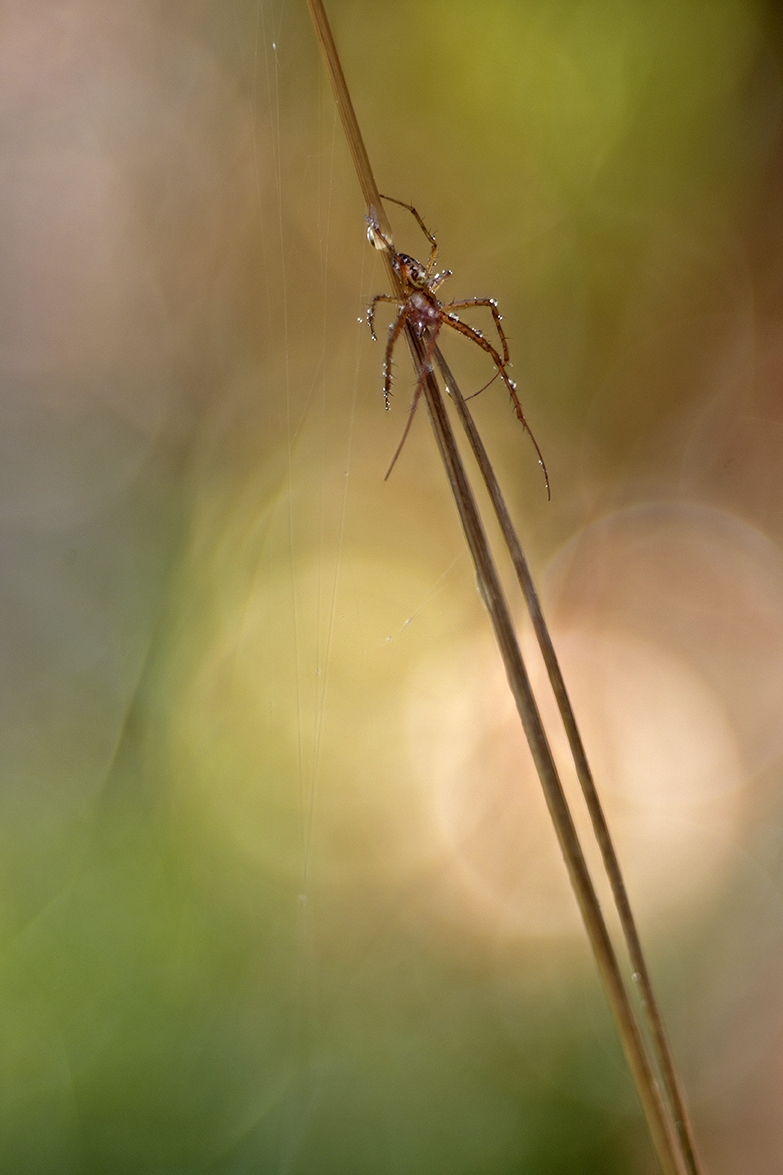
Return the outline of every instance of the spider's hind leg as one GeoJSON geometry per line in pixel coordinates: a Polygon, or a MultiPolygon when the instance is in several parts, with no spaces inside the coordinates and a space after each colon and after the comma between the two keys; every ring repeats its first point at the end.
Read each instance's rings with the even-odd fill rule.
{"type": "Polygon", "coordinates": [[[427,375],[432,371],[432,362],[439,332],[440,325],[439,323],[432,329],[425,351],[407,421],[401,438],[385,476],[384,480],[388,479],[397,461],[409,433],[427,375]]]}
{"type": "MultiPolygon", "coordinates": [[[[384,374],[383,393],[386,411],[390,410],[392,352],[404,326],[410,317],[411,311],[409,303],[405,303],[401,306],[396,320],[390,330],[384,357],[384,374]]],[[[380,299],[395,302],[399,300],[381,294],[380,299]]]]}
{"type": "Polygon", "coordinates": [[[516,415],[528,434],[535,449],[544,476],[548,498],[551,499],[550,485],[547,468],[537,441],[529,426],[516,393],[516,386],[506,370],[508,355],[504,334],[500,331],[504,347],[504,360],[497,351],[484,337],[481,333],[460,320],[456,315],[451,313],[452,308],[464,305],[492,304],[491,300],[472,300],[466,303],[451,303],[443,309],[448,312],[442,316],[442,321],[477,344],[491,356],[497,370],[509,391],[516,415]]]}

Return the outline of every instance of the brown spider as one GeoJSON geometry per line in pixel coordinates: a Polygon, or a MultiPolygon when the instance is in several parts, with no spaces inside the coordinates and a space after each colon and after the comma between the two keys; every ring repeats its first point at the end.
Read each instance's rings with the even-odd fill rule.
{"type": "Polygon", "coordinates": [[[387,475],[391,472],[408,433],[427,374],[431,369],[440,329],[445,324],[474,342],[491,356],[496,369],[493,379],[500,375],[509,391],[517,417],[530,436],[544,474],[548,498],[550,494],[548,474],[540,449],[525,419],[516,391],[516,386],[507,373],[509,353],[496,301],[490,298],[473,298],[445,303],[439,301],[435,291],[452,274],[448,269],[436,274],[434,270],[438,247],[435,237],[427,228],[418,212],[412,205],[388,196],[380,198],[405,208],[413,215],[430,244],[430,254],[426,266],[405,253],[398,253],[380,228],[374,208],[368,219],[368,237],[373,246],[388,249],[402,285],[402,298],[381,294],[374,296],[367,312],[367,320],[374,342],[376,338],[374,327],[375,308],[380,301],[399,306],[398,316],[390,329],[385,353],[383,393],[386,409],[390,407],[392,352],[406,323],[410,324],[419,337],[426,340],[426,347],[406,428],[387,475]],[[462,321],[454,311],[475,306],[489,308],[500,340],[503,356],[487,340],[481,332],[462,321]]]}

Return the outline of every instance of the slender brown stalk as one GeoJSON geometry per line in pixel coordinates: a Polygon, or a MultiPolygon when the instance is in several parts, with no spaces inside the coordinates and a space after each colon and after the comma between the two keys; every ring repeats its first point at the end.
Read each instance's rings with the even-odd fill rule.
{"type": "MultiPolygon", "coordinates": [[[[391,228],[387,218],[366,150],[327,17],[321,0],[307,0],[316,34],[334,93],[336,105],[341,118],[343,128],[353,159],[359,183],[367,208],[374,211],[377,223],[388,240],[393,240],[391,228]]],[[[398,279],[392,285],[397,285],[398,279]]]]}
{"type": "Polygon", "coordinates": [[[549,746],[479,515],[456,447],[443,400],[434,378],[428,373],[424,387],[427,406],[474,564],[482,597],[489,613],[509,682],[526,735],[579,907],[617,1024],[624,1051],[641,1100],[661,1166],[666,1175],[683,1175],[687,1171],[673,1132],[668,1105],[661,1096],[632,1007],[549,746]]]}
{"type": "Polygon", "coordinates": [[[511,557],[542,654],[567,737],[572,756],[610,885],[663,1083],[671,1105],[674,1122],[689,1175],[698,1175],[699,1169],[692,1132],[662,1016],[655,994],[614,845],[597,791],[565,683],[527,562],[485,448],[460,389],[442,353],[436,347],[435,359],[454,402],[480,471],[511,557]]]}
{"type": "MultiPolygon", "coordinates": [[[[688,1132],[683,1135],[684,1114],[672,1065],[670,1079],[664,1074],[665,1098],[656,1079],[583,854],[534,697],[479,513],[459,454],[440,390],[431,370],[425,373],[423,388],[432,427],[475,567],[479,588],[491,620],[513,694],[607,995],[616,1019],[623,1048],[638,1091],[664,1175],[695,1175],[696,1169],[688,1132]]],[[[380,199],[321,0],[307,0],[369,212],[390,241],[380,199]]],[[[470,439],[486,480],[489,469],[493,504],[508,521],[508,531],[500,518],[531,613],[541,619],[535,630],[544,634],[543,653],[555,682],[563,683],[524,557],[481,443],[470,439]]],[[[582,754],[576,770],[590,783],[585,793],[595,797],[594,826],[606,860],[611,861],[610,880],[615,872],[623,905],[630,912],[622,881],[565,689],[555,688],[572,745],[582,754]]],[[[438,352],[438,362],[460,410],[468,435],[477,434],[450,372],[438,352]]],[[[424,362],[424,343],[407,323],[406,336],[419,374],[424,362]]],[[[402,289],[388,249],[383,251],[393,291],[399,296],[402,289]]],[[[659,1014],[652,1035],[658,1054],[659,1035],[666,1046],[659,1014]]],[[[631,917],[632,939],[638,945],[638,937],[631,917]]],[[[649,983],[646,967],[636,969],[649,983]]]]}

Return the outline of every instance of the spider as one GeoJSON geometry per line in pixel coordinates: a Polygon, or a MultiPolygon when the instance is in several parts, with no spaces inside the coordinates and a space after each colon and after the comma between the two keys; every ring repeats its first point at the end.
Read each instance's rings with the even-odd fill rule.
{"type": "Polygon", "coordinates": [[[372,338],[375,342],[374,319],[376,306],[381,301],[399,306],[397,317],[390,329],[384,359],[383,395],[386,409],[390,408],[392,352],[407,322],[419,336],[427,342],[410,412],[404,433],[386,476],[391,472],[406,438],[428,373],[431,369],[440,329],[445,325],[464,335],[489,354],[496,369],[490,383],[500,375],[509,392],[516,415],[530,436],[544,474],[548,498],[550,494],[548,473],[539,446],[528,425],[516,393],[516,386],[507,373],[509,352],[496,301],[490,298],[474,298],[443,303],[438,298],[436,292],[442,283],[452,275],[450,270],[434,272],[438,247],[435,237],[426,226],[414,206],[392,197],[380,197],[407,209],[413,216],[430,244],[430,253],[426,265],[406,254],[397,252],[380,228],[374,208],[368,219],[368,239],[377,248],[377,242],[391,254],[393,267],[398,274],[402,285],[402,297],[380,294],[373,297],[367,312],[367,320],[372,338]],[[487,307],[491,312],[502,350],[502,356],[480,331],[462,321],[455,312],[469,307],[487,307]]]}

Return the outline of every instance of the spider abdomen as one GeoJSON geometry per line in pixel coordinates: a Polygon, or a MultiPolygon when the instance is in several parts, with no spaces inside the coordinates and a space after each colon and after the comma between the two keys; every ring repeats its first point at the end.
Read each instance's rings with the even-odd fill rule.
{"type": "Polygon", "coordinates": [[[440,321],[442,316],[441,306],[423,292],[414,292],[409,299],[409,320],[416,331],[420,336],[428,329],[440,321]]]}

